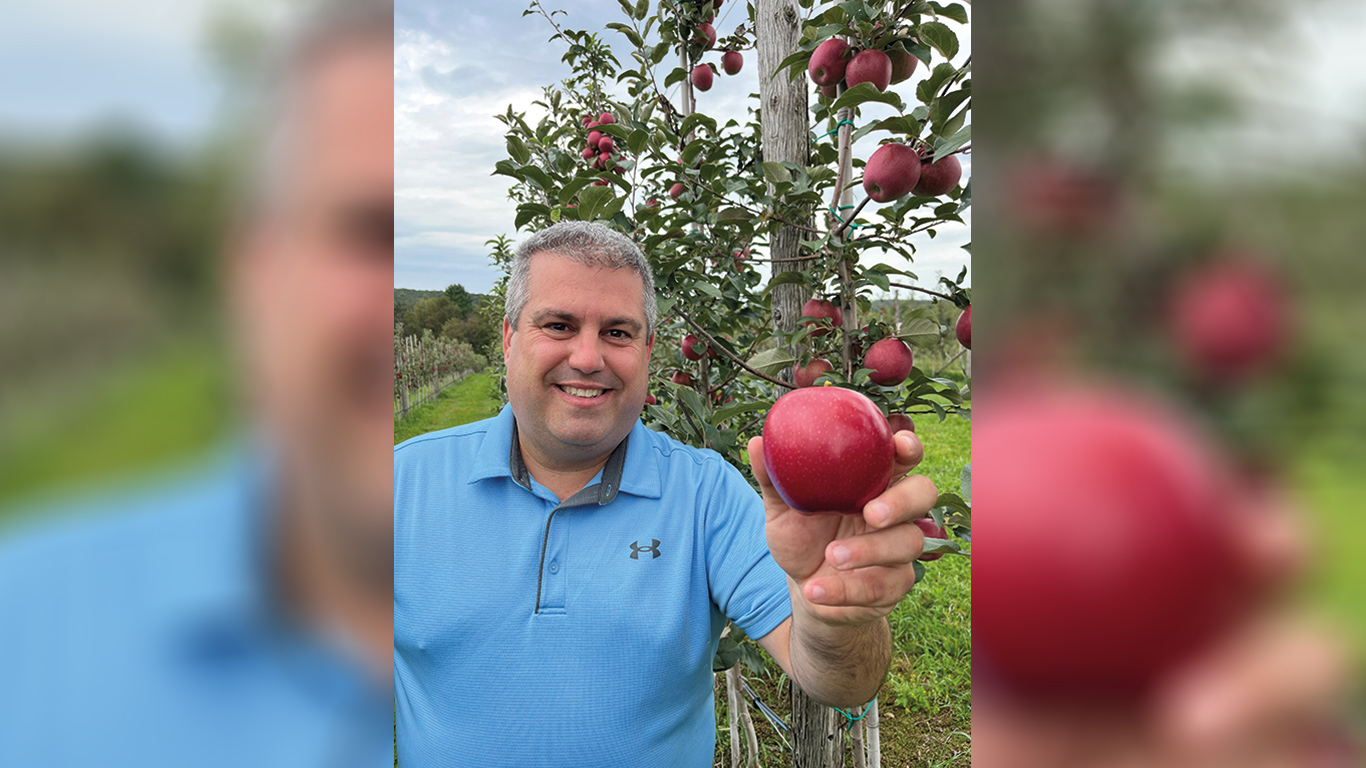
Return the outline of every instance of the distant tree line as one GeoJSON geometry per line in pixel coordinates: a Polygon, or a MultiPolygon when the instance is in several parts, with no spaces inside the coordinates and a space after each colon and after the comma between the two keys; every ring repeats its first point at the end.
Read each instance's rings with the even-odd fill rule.
{"type": "Polygon", "coordinates": [[[443,291],[417,291],[406,289],[395,289],[394,317],[396,326],[401,323],[403,336],[420,337],[424,330],[429,330],[436,337],[467,343],[474,351],[482,353],[497,343],[499,336],[498,326],[491,318],[491,313],[481,311],[489,300],[487,296],[471,293],[459,284],[451,284],[443,291]]]}

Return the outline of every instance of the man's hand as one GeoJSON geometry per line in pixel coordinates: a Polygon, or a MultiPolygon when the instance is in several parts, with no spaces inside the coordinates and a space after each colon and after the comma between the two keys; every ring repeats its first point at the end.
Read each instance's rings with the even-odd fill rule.
{"type": "Polygon", "coordinates": [[[803,604],[794,606],[794,616],[804,613],[832,626],[864,624],[886,617],[915,582],[912,564],[921,555],[925,539],[913,520],[927,515],[939,496],[934,484],[922,475],[904,476],[923,460],[923,447],[912,431],[903,431],[895,434],[896,462],[890,487],[864,507],[862,515],[810,515],[797,512],[785,503],[774,488],[763,463],[762,437],[752,438],[748,445],[751,467],[761,489],[766,512],[766,536],[772,556],[797,587],[792,590],[794,602],[800,598],[803,604]]]}

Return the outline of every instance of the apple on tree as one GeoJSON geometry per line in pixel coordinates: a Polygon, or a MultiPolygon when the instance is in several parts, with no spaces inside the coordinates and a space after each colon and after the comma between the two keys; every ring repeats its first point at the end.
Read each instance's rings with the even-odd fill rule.
{"type": "Polygon", "coordinates": [[[899,414],[892,414],[887,417],[889,426],[894,434],[901,431],[906,431],[915,432],[915,426],[913,421],[909,415],[899,414]]]}
{"type": "Polygon", "coordinates": [[[727,75],[736,75],[741,71],[743,64],[743,56],[739,51],[729,50],[722,54],[722,67],[727,75]]]}
{"type": "Polygon", "coordinates": [[[714,48],[717,38],[717,33],[711,24],[704,22],[697,27],[696,33],[693,38],[694,44],[703,45],[708,49],[714,48]]]}
{"type": "MultiPolygon", "coordinates": [[[[813,298],[807,301],[802,308],[802,315],[814,318],[816,322],[809,321],[804,324],[808,326],[819,325],[818,321],[828,319],[833,327],[837,328],[842,325],[843,313],[839,307],[827,300],[813,298]]],[[[820,337],[829,333],[829,329],[821,328],[811,333],[811,337],[820,337]]]]}
{"type": "Polygon", "coordinates": [[[1289,338],[1289,312],[1280,285],[1269,270],[1254,262],[1225,258],[1187,273],[1177,283],[1172,301],[1171,328],[1179,354],[1188,367],[1207,380],[1223,383],[1238,381],[1267,370],[1283,357],[1289,338]]]}
{"type": "Polygon", "coordinates": [[[968,305],[960,315],[955,327],[955,335],[962,346],[967,349],[971,350],[971,305],[968,305]]]}
{"type": "Polygon", "coordinates": [[[603,112],[598,117],[598,122],[601,124],[611,124],[615,123],[614,115],[608,112],[603,112]]]}
{"type": "Polygon", "coordinates": [[[864,50],[855,55],[848,63],[844,75],[847,86],[851,88],[865,82],[872,83],[879,92],[884,92],[890,83],[892,76],[892,62],[886,53],[876,50],[864,50]]]}
{"type": "Polygon", "coordinates": [[[931,153],[927,149],[922,156],[922,165],[919,180],[913,190],[915,196],[932,197],[944,194],[955,188],[961,178],[962,170],[961,164],[956,155],[950,154],[937,161],[930,162],[931,153]]]}
{"type": "Polygon", "coordinates": [[[909,79],[914,72],[919,60],[913,55],[902,49],[893,47],[885,51],[891,61],[892,69],[890,84],[897,84],[909,79]]]}
{"type": "Polygon", "coordinates": [[[835,86],[845,78],[845,73],[848,62],[846,55],[849,49],[848,43],[838,38],[831,38],[821,43],[813,52],[808,64],[808,72],[811,80],[818,86],[835,86]]]}
{"type": "Polygon", "coordinates": [[[913,366],[913,351],[901,338],[889,337],[880,340],[871,345],[863,360],[863,368],[873,369],[869,376],[870,380],[882,386],[895,386],[906,380],[913,366]]]}
{"type": "Polygon", "coordinates": [[[687,373],[683,371],[677,371],[672,375],[670,380],[675,384],[691,387],[695,385],[693,378],[687,373]]]}
{"type": "Polygon", "coordinates": [[[709,64],[699,64],[691,70],[690,79],[691,83],[699,90],[704,92],[709,90],[712,87],[714,79],[714,72],[709,64]]]}
{"type": "MultiPolygon", "coordinates": [[[[944,527],[935,523],[933,518],[917,518],[914,522],[920,529],[924,537],[929,538],[948,539],[949,537],[944,527]]],[[[933,553],[931,554],[922,554],[918,559],[921,561],[929,562],[942,558],[942,553],[933,553]]]]}
{"type": "Polygon", "coordinates": [[[779,495],[792,509],[809,514],[862,514],[863,506],[886,490],[891,480],[895,461],[893,436],[886,418],[872,401],[858,392],[837,387],[814,387],[790,391],[778,399],[763,422],[763,463],[779,495]]]}
{"type": "Polygon", "coordinates": [[[685,190],[685,187],[683,183],[679,182],[672,185],[669,192],[670,196],[674,199],[678,199],[682,195],[685,190]]]}
{"type": "Polygon", "coordinates": [[[690,333],[685,336],[682,342],[682,353],[685,358],[692,361],[698,361],[702,359],[704,353],[696,351],[695,346],[704,346],[703,342],[696,336],[690,333]]]}
{"type": "Polygon", "coordinates": [[[811,387],[824,374],[834,370],[834,366],[829,360],[822,358],[812,359],[806,366],[794,365],[793,374],[793,383],[799,388],[811,387]]]}
{"type": "Polygon", "coordinates": [[[869,158],[864,169],[863,185],[867,196],[876,202],[889,202],[900,198],[911,192],[918,182],[921,174],[921,158],[917,152],[904,144],[892,143],[880,146],[869,158]]]}

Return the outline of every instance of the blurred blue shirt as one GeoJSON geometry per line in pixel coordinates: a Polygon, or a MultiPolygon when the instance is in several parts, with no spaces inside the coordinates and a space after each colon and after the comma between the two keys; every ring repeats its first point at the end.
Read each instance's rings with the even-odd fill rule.
{"type": "Polygon", "coordinates": [[[0,540],[0,766],[96,766],[154,768],[161,766],[388,766],[392,750],[392,691],[369,679],[339,651],[339,644],[302,630],[282,616],[268,576],[271,551],[270,464],[258,455],[237,448],[194,472],[146,489],[56,509],[0,540]]]}

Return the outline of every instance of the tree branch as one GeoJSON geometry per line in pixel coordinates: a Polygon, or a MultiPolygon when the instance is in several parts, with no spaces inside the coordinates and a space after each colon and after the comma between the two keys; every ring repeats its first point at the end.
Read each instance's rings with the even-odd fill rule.
{"type": "Polygon", "coordinates": [[[896,283],[888,283],[892,287],[896,287],[927,294],[952,302],[953,298],[946,294],[915,286],[896,283]]]}
{"type": "Polygon", "coordinates": [[[688,315],[676,307],[672,312],[685,320],[710,346],[718,350],[742,368],[755,376],[767,381],[789,389],[797,388],[794,384],[788,383],[767,375],[753,368],[717,342],[715,338],[688,315]]]}

